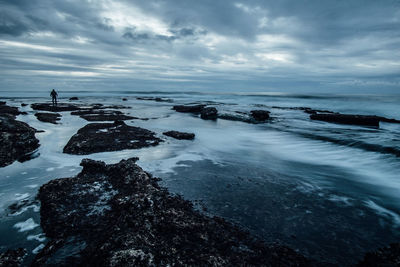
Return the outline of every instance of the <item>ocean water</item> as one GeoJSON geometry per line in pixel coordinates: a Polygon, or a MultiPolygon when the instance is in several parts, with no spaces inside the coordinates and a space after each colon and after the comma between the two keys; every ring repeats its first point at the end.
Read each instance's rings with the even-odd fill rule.
{"type": "Polygon", "coordinates": [[[308,107],[352,114],[376,115],[400,119],[400,96],[360,95],[303,95],[272,93],[233,93],[215,94],[175,92],[60,92],[61,101],[67,101],[70,96],[78,96],[81,103],[121,104],[132,108],[121,111],[147,120],[132,120],[125,123],[152,130],[165,140],[159,146],[137,150],[127,150],[79,156],[63,154],[62,149],[74,133],[89,122],[67,112],[61,112],[62,118],[59,125],[38,122],[30,106],[20,107],[21,103],[32,103],[48,101],[47,93],[22,92],[4,92],[2,99],[28,113],[17,117],[44,133],[36,133],[41,145],[34,159],[21,163],[17,162],[0,169],[0,252],[8,248],[25,247],[30,253],[26,263],[45,245],[46,239],[40,228],[40,204],[35,198],[39,187],[51,179],[75,176],[81,169],[79,163],[84,157],[114,163],[122,159],[137,156],[141,167],[163,179],[161,183],[173,193],[180,194],[192,201],[199,210],[211,216],[221,216],[239,225],[267,242],[277,242],[288,246],[311,258],[336,264],[347,265],[355,263],[366,252],[400,240],[400,124],[381,123],[379,128],[335,124],[310,120],[309,115],[292,107],[308,107]],[[218,109],[220,113],[247,112],[254,109],[265,109],[271,112],[271,121],[260,124],[248,124],[243,122],[222,120],[206,121],[193,114],[178,113],[170,109],[174,104],[205,103],[218,109]],[[196,138],[192,141],[176,140],[162,135],[166,130],[176,130],[196,133],[196,138]],[[137,96],[163,97],[172,99],[173,103],[137,100],[137,96]],[[18,203],[19,207],[12,213],[8,206],[18,203]]]}

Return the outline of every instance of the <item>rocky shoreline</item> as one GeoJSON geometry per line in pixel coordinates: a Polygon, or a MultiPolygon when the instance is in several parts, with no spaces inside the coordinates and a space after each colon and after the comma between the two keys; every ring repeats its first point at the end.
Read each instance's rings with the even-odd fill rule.
{"type": "Polygon", "coordinates": [[[50,241],[34,260],[32,266],[55,264],[62,266],[171,266],[175,265],[240,266],[309,266],[313,264],[301,255],[286,247],[265,244],[221,218],[205,216],[194,209],[191,203],[178,196],[170,195],[167,190],[158,185],[159,179],[153,177],[140,168],[136,163],[137,158],[132,158],[115,164],[107,165],[103,162],[84,159],[81,164],[83,170],[76,177],[53,180],[41,187],[38,196],[41,202],[41,227],[50,241]]]}
{"type": "Polygon", "coordinates": [[[19,108],[7,106],[4,101],[0,106],[0,167],[4,167],[11,164],[17,160],[21,162],[29,159],[39,146],[39,140],[34,136],[37,130],[31,127],[26,123],[16,120],[16,115],[23,114],[17,109],[19,108]]]}

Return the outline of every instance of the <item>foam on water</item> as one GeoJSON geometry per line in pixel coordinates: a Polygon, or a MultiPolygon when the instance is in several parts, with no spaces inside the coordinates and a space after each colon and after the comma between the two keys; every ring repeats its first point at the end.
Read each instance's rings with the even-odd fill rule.
{"type": "Polygon", "coordinates": [[[25,221],[17,223],[14,226],[14,228],[18,229],[18,232],[23,232],[32,230],[39,226],[39,224],[35,223],[35,221],[31,218],[30,218],[25,221]]]}

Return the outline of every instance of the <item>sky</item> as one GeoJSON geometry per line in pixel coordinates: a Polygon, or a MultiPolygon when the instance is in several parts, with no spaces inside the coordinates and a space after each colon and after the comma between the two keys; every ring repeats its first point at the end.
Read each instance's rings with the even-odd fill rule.
{"type": "Polygon", "coordinates": [[[30,91],[55,89],[69,91],[99,90],[152,91],[263,92],[365,93],[400,93],[400,0],[335,0],[277,0],[273,1],[251,0],[230,1],[226,0],[97,0],[0,0],[0,91],[30,91]]]}

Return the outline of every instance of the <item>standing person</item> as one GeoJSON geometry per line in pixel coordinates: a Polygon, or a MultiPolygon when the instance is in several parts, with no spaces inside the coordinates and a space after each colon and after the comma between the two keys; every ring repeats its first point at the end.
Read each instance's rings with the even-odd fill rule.
{"type": "Polygon", "coordinates": [[[58,93],[54,90],[56,89],[53,89],[50,94],[50,95],[52,98],[52,102],[53,106],[56,105],[57,105],[57,99],[58,93]]]}

